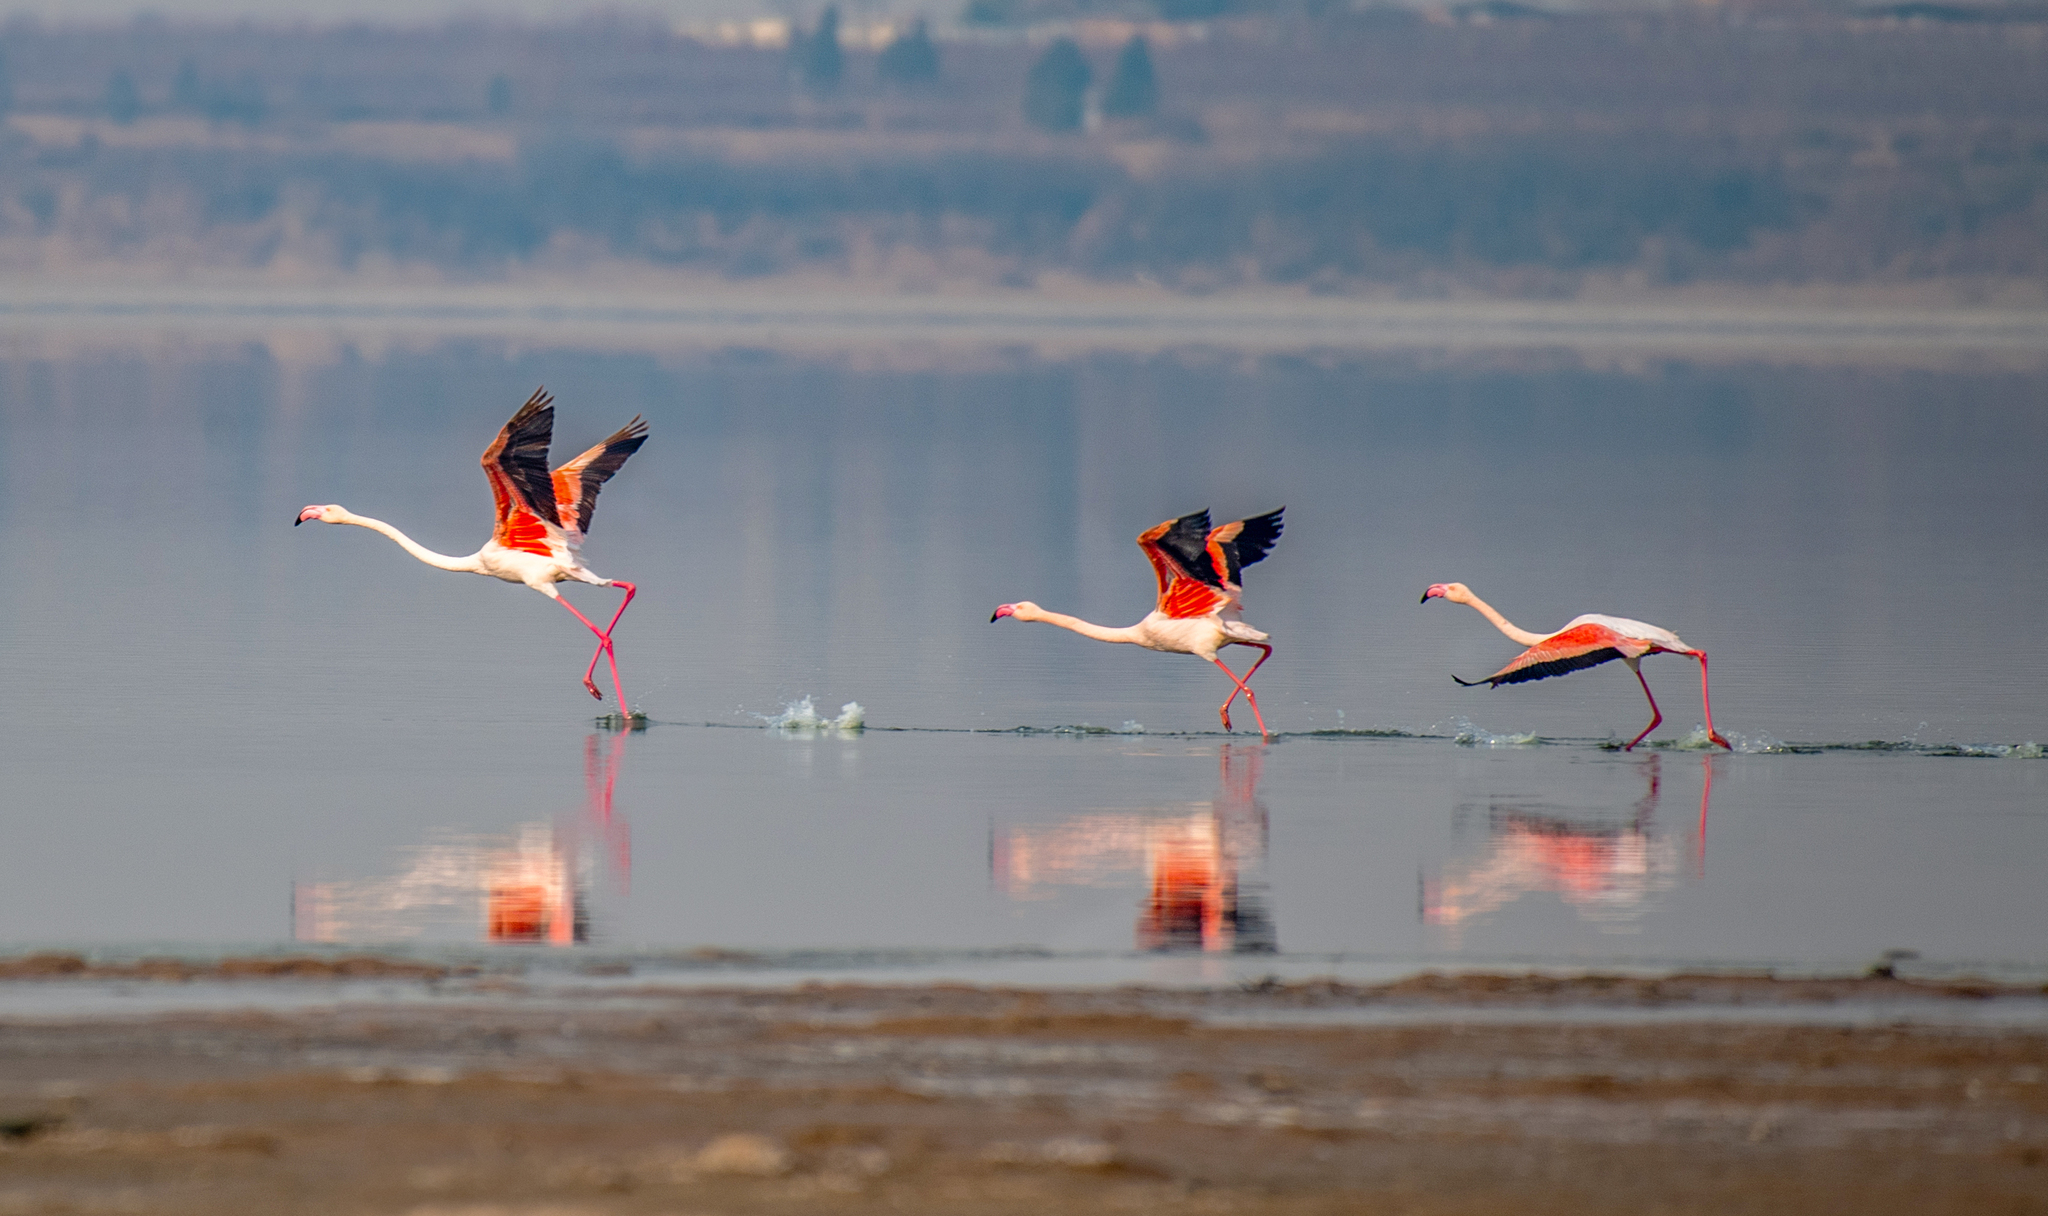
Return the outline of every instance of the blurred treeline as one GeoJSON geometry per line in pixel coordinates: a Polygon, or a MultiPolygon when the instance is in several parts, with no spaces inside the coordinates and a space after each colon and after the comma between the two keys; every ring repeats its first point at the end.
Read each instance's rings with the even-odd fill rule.
{"type": "Polygon", "coordinates": [[[1206,22],[1083,20],[1029,32],[993,11],[959,37],[842,28],[835,13],[814,15],[785,45],[725,44],[622,18],[547,28],[463,23],[437,29],[201,27],[150,21],[101,30],[10,25],[0,35],[0,269],[46,275],[104,266],[143,276],[200,268],[314,276],[342,272],[489,277],[528,267],[586,272],[669,267],[734,277],[805,273],[909,284],[1035,282],[1048,272],[1205,290],[1255,283],[1568,295],[1596,277],[1634,283],[1953,285],[2039,291],[2048,280],[2048,18],[2018,10],[1971,11],[1998,19],[1946,21],[1935,4],[1874,17],[1817,9],[1701,8],[1556,16],[1498,1],[1462,11],[1286,11],[1206,22]]]}

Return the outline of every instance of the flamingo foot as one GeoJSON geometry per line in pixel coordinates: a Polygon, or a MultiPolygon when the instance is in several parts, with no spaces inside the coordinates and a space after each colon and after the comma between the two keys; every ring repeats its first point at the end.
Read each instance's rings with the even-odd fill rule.
{"type": "Polygon", "coordinates": [[[1232,722],[1226,706],[1219,711],[1223,728],[1227,732],[1233,731],[1232,722]]]}
{"type": "Polygon", "coordinates": [[[1661,714],[1656,719],[1622,749],[1626,752],[1632,751],[1633,747],[1641,743],[1644,738],[1661,723],[1661,714]]]}
{"type": "Polygon", "coordinates": [[[1732,745],[1715,731],[1710,729],[1709,733],[1709,737],[1712,742],[1732,752],[1732,745]]]}
{"type": "Polygon", "coordinates": [[[586,677],[583,681],[583,685],[593,698],[602,702],[602,693],[595,683],[590,678],[586,677]]]}

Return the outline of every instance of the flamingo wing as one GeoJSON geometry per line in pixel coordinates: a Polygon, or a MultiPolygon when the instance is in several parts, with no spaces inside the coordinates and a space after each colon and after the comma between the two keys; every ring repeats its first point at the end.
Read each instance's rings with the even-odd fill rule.
{"type": "Polygon", "coordinates": [[[1601,624],[1584,624],[1567,628],[1532,646],[1499,671],[1479,681],[1466,681],[1453,677],[1459,684],[1467,686],[1485,683],[1492,687],[1558,676],[1618,659],[1638,657],[1649,650],[1649,646],[1601,624]]]}
{"type": "Polygon", "coordinates": [[[614,434],[552,472],[552,494],[562,526],[572,546],[579,545],[590,526],[599,490],[645,442],[648,428],[644,420],[638,416],[614,434]]]}
{"type": "Polygon", "coordinates": [[[1231,596],[1224,586],[1217,564],[1208,550],[1209,514],[1204,510],[1173,520],[1166,521],[1138,536],[1138,541],[1154,568],[1159,586],[1157,612],[1174,619],[1191,619],[1210,615],[1230,602],[1231,596]]]}
{"type": "Polygon", "coordinates": [[[564,543],[554,489],[546,463],[553,422],[552,397],[540,388],[505,425],[480,460],[494,493],[496,520],[492,539],[502,547],[552,557],[564,543]]]}
{"type": "Polygon", "coordinates": [[[1275,545],[1283,529],[1283,507],[1265,514],[1226,524],[1207,533],[1205,546],[1208,562],[1219,574],[1225,584],[1234,587],[1241,586],[1241,569],[1263,560],[1275,545]]]}

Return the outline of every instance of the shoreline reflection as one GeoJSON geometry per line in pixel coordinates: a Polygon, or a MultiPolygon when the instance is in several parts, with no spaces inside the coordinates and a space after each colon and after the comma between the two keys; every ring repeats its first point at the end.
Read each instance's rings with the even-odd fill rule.
{"type": "Polygon", "coordinates": [[[512,832],[469,834],[435,831],[427,843],[399,849],[402,865],[396,874],[369,878],[293,883],[293,940],[329,943],[445,938],[478,939],[490,943],[566,946],[591,940],[593,892],[603,867],[622,894],[630,888],[630,832],[614,805],[617,778],[627,741],[622,732],[606,748],[596,734],[587,737],[584,752],[584,799],[580,814],[518,825],[512,832]]]}
{"type": "MultiPolygon", "coordinates": [[[[1422,881],[1420,915],[1423,922],[1457,931],[1535,892],[1551,893],[1604,931],[1628,932],[1659,896],[1679,886],[1681,844],[1655,829],[1655,818],[1662,791],[1662,756],[1652,754],[1638,765],[1648,788],[1620,822],[1594,811],[1562,813],[1497,803],[1488,806],[1488,834],[1480,855],[1446,864],[1437,879],[1422,881]]],[[[1697,832],[1688,843],[1692,857],[1691,878],[1704,877],[1705,834],[1713,780],[1713,759],[1704,756],[1697,832]]]]}
{"type": "Polygon", "coordinates": [[[994,882],[1010,899],[1054,899],[1065,888],[1126,886],[1142,874],[1145,892],[1134,929],[1135,948],[1151,952],[1259,953],[1277,951],[1278,944],[1264,872],[1269,814],[1256,795],[1265,747],[1223,743],[1219,750],[1219,791],[1211,801],[1177,806],[1079,815],[1050,824],[1019,825],[992,832],[990,860],[994,882]]]}

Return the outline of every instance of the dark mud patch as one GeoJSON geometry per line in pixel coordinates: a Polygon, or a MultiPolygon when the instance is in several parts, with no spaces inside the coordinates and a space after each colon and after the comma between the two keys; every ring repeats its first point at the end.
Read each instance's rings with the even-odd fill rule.
{"type": "Polygon", "coordinates": [[[479,974],[480,969],[365,955],[341,957],[295,956],[257,956],[202,960],[147,958],[125,962],[101,962],[76,953],[46,952],[0,960],[0,980],[112,980],[178,982],[259,980],[434,980],[479,974]]]}

